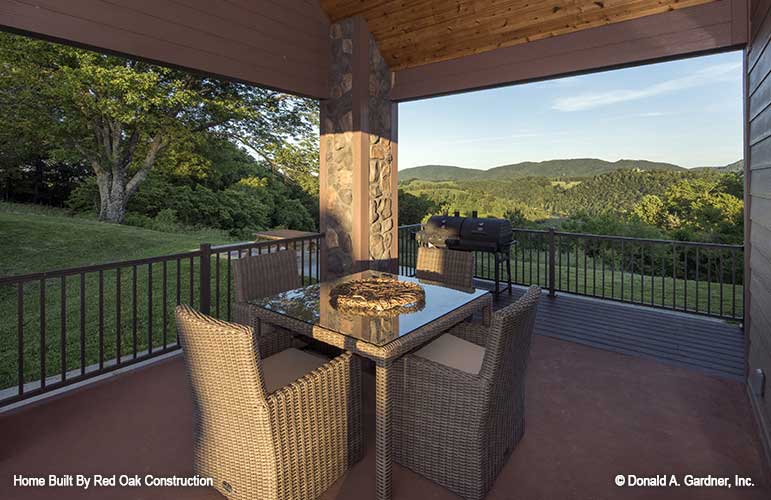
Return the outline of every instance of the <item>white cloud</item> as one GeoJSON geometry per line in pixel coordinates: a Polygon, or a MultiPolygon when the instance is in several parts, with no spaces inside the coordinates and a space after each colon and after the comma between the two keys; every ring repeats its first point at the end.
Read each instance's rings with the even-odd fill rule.
{"type": "Polygon", "coordinates": [[[567,97],[557,98],[552,105],[552,109],[565,112],[581,111],[614,104],[642,99],[725,81],[732,81],[740,77],[741,64],[735,63],[725,63],[707,67],[688,75],[660,82],[647,87],[634,89],[619,89],[602,92],[593,92],[567,97]]]}

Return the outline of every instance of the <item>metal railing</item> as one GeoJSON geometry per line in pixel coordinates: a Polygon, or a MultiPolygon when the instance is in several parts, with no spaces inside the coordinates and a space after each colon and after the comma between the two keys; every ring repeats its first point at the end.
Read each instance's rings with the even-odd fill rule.
{"type": "MultiPolygon", "coordinates": [[[[535,284],[549,290],[552,295],[563,292],[647,306],[681,311],[733,320],[742,320],[744,313],[744,291],[743,246],[708,243],[649,239],[541,230],[515,229],[510,258],[513,283],[521,285],[535,284]]],[[[400,273],[414,274],[418,246],[415,236],[421,225],[399,226],[400,273]]],[[[491,281],[494,276],[494,259],[489,253],[475,253],[475,277],[491,281]]]]}
{"type": "Polygon", "coordinates": [[[0,311],[4,320],[0,325],[0,406],[8,404],[53,390],[178,349],[173,313],[175,305],[186,303],[219,318],[231,319],[235,293],[231,268],[233,259],[286,249],[295,251],[304,283],[319,280],[319,247],[322,235],[314,233],[308,236],[271,241],[215,246],[203,244],[197,250],[169,255],[15,276],[0,277],[0,311]]]}

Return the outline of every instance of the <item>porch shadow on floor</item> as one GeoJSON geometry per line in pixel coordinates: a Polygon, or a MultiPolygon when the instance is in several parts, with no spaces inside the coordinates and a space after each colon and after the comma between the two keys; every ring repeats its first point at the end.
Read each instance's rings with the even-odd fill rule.
{"type": "MultiPolygon", "coordinates": [[[[584,346],[544,336],[536,336],[529,371],[525,436],[502,472],[488,498],[493,499],[590,499],[645,498],[733,498],[768,499],[768,489],[618,489],[614,484],[615,474],[744,475],[761,482],[762,470],[758,440],[743,386],[737,381],[710,376],[697,371],[584,346]]],[[[192,423],[191,408],[181,356],[176,357],[1,416],[0,420],[0,499],[74,498],[159,499],[221,499],[216,491],[205,489],[31,489],[12,488],[13,473],[40,476],[51,474],[119,474],[190,475],[192,471],[192,423]]],[[[368,455],[324,495],[327,500],[374,498],[373,385],[370,374],[365,377],[365,422],[369,438],[368,455]]],[[[448,491],[396,465],[394,469],[394,499],[455,499],[448,491]]]]}

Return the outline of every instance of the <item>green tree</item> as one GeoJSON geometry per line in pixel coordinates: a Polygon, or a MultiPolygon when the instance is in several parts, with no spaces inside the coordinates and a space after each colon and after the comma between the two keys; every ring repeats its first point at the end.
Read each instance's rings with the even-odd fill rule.
{"type": "Polygon", "coordinates": [[[282,158],[309,140],[314,125],[308,118],[315,110],[316,102],[242,84],[195,75],[182,71],[9,34],[0,33],[0,104],[5,122],[25,136],[33,135],[26,122],[34,123],[34,133],[46,136],[53,154],[59,158],[87,162],[95,174],[100,198],[99,216],[102,220],[119,223],[124,220],[129,201],[163,156],[191,155],[191,147],[201,134],[216,134],[244,144],[281,172],[282,158]]]}
{"type": "Polygon", "coordinates": [[[664,203],[660,197],[656,195],[645,195],[642,199],[633,209],[633,214],[639,218],[644,223],[652,225],[659,225],[662,220],[664,209],[664,203]]]}

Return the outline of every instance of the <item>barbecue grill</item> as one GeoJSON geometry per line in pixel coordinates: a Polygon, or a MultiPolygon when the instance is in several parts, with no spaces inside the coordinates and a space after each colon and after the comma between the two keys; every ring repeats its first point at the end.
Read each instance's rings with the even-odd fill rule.
{"type": "Polygon", "coordinates": [[[495,295],[507,289],[511,292],[510,252],[513,241],[512,237],[513,233],[510,221],[496,218],[478,218],[476,212],[472,212],[472,217],[461,217],[457,211],[454,215],[439,215],[430,217],[415,236],[419,245],[446,248],[453,250],[492,253],[495,258],[495,295]],[[505,263],[507,278],[507,287],[499,289],[501,270],[505,263]]]}

